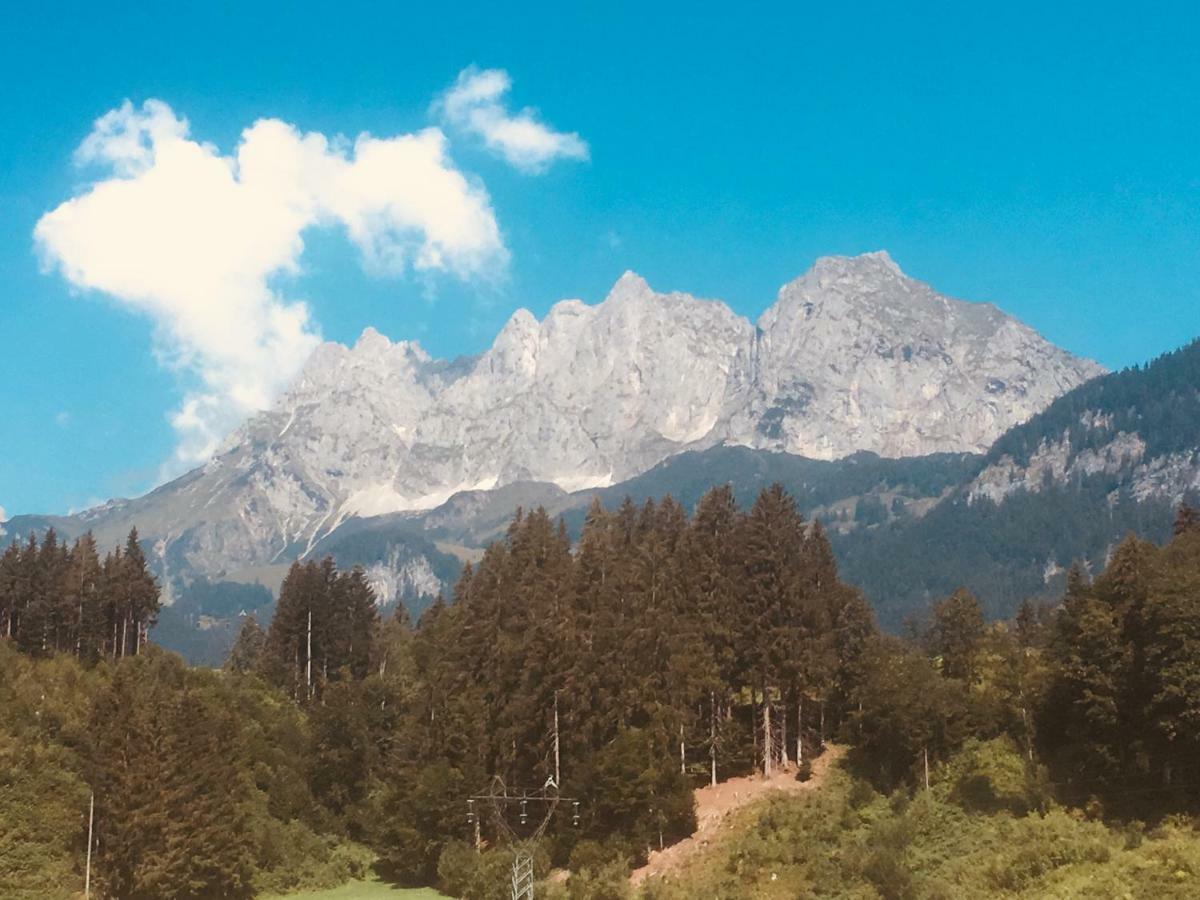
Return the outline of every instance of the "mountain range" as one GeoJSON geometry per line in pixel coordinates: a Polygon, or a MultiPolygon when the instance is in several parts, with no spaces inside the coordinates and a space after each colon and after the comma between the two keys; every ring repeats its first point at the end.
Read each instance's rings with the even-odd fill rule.
{"type": "MultiPolygon", "coordinates": [[[[434,360],[415,342],[393,342],[369,328],[353,347],[323,343],[279,402],[232,433],[209,463],[137,499],[116,500],[71,517],[20,516],[2,526],[13,536],[54,527],[67,538],[91,529],[102,544],[114,543],[136,524],[168,594],[162,628],[190,647],[197,626],[220,644],[238,611],[265,606],[292,559],[325,554],[366,567],[385,605],[403,600],[416,609],[453,579],[459,563],[501,533],[516,506],[542,505],[574,527],[596,493],[608,503],[671,493],[687,505],[715,483],[732,482],[743,501],[760,485],[779,480],[795,494],[802,510],[828,523],[848,578],[865,587],[888,625],[919,609],[947,583],[987,572],[986,594],[1007,562],[971,570],[939,554],[944,529],[1019,508],[1056,489],[1103,491],[1109,508],[1167,506],[1197,486],[1197,433],[1174,422],[1177,404],[1163,407],[1152,421],[1130,409],[1159,402],[1164,394],[1129,386],[1154,377],[1195,396],[1194,347],[1145,369],[1107,375],[1095,363],[1070,355],[992,305],[952,299],[909,277],[883,252],[823,259],[783,288],[755,324],[716,301],[653,291],[641,277],[626,272],[600,304],[562,300],[540,322],[526,310],[516,311],[488,350],[476,357],[434,360]],[[932,558],[935,571],[895,578],[894,557],[932,558]],[[223,597],[219,585],[263,584],[256,593],[230,587],[223,597]]],[[[1098,552],[1090,547],[1061,547],[1035,565],[1042,589],[1071,561],[1066,551],[1098,552]]],[[[985,602],[996,615],[1031,588],[1027,559],[1018,585],[985,602]]]]}

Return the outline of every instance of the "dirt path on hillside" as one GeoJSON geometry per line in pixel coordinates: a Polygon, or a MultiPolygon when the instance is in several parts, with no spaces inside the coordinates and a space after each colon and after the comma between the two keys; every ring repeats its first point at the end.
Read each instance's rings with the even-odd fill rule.
{"type": "Polygon", "coordinates": [[[812,778],[805,782],[796,781],[794,764],[767,780],[760,775],[731,779],[714,785],[695,790],[697,829],[692,836],[660,851],[652,851],[646,864],[630,873],[631,884],[636,888],[648,878],[660,876],[680,868],[695,854],[708,846],[730,814],[762,798],[771,792],[800,793],[813,790],[820,786],[829,768],[844,753],[844,748],[828,743],[824,753],[813,762],[812,778]]]}

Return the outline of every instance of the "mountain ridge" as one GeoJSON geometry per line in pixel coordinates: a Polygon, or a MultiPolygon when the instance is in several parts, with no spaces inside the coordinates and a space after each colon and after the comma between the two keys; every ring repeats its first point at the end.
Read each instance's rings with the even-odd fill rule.
{"type": "MultiPolygon", "coordinates": [[[[570,494],[620,485],[683,453],[727,446],[833,461],[861,452],[894,459],[986,451],[1003,432],[1103,370],[1060,349],[994,306],[953,299],[906,275],[884,251],[853,257],[825,257],[784,285],[754,324],[718,300],[702,300],[682,292],[657,293],[633,271],[623,274],[600,304],[560,300],[540,321],[524,308],[513,313],[489,349],[476,356],[436,360],[415,341],[392,341],[368,327],[351,348],[327,341],[315,350],[298,378],[271,409],[254,416],[229,436],[211,461],[140,498],[110,502],[72,517],[24,517],[14,528],[55,526],[66,536],[91,528],[102,544],[115,544],[136,524],[167,592],[168,603],[195,578],[274,581],[289,562],[330,544],[345,523],[382,516],[419,517],[444,508],[454,498],[534,483],[570,494]]],[[[415,562],[420,550],[395,556],[392,574],[376,573],[395,603],[428,590],[439,564],[415,562]]]]}

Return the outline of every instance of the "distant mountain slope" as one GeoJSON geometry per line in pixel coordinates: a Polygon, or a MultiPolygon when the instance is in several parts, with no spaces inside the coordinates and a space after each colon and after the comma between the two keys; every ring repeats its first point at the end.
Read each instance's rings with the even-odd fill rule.
{"type": "Polygon", "coordinates": [[[1200,487],[1200,339],[1151,363],[1101,377],[1059,398],[1043,412],[1001,436],[988,452],[988,465],[970,489],[973,496],[986,495],[995,500],[1017,489],[1039,490],[1044,478],[1058,484],[1102,472],[1121,475],[1137,497],[1166,496],[1179,500],[1186,491],[1200,487]]]}
{"type": "Polygon", "coordinates": [[[567,493],[551,485],[525,482],[494,491],[462,493],[428,514],[384,516],[350,520],[314,551],[314,555],[343,542],[375,546],[398,540],[431,540],[441,547],[453,547],[464,557],[502,535],[517,508],[544,507],[553,516],[562,516],[572,536],[577,536],[589,505],[596,498],[612,510],[628,497],[637,503],[670,495],[689,510],[715,485],[731,484],[739,503],[748,509],[761,489],[778,481],[786,487],[805,516],[821,516],[834,531],[851,531],[865,524],[921,514],[978,473],[984,459],[978,454],[939,454],[927,457],[888,459],[864,452],[839,460],[812,460],[788,454],[721,445],[703,451],[691,451],[674,456],[643,474],[613,487],[567,493]]]}
{"type": "MultiPolygon", "coordinates": [[[[717,447],[705,451],[684,453],[625,483],[592,493],[611,509],[628,496],[638,503],[669,494],[690,510],[713,485],[730,484],[739,503],[747,510],[762,489],[776,482],[783,484],[806,517],[820,516],[833,531],[850,531],[868,521],[888,521],[896,515],[919,514],[937,503],[943,495],[976,474],[983,459],[977,454],[938,454],[922,457],[890,459],[863,452],[838,460],[814,460],[789,454],[738,447],[717,447]]],[[[582,522],[584,509],[581,503],[564,515],[573,532],[582,522]]]]}
{"type": "Polygon", "coordinates": [[[1058,594],[1067,568],[1076,560],[1098,569],[1114,543],[1130,530],[1157,541],[1167,537],[1176,505],[1200,494],[1200,341],[1196,342],[1147,364],[1104,376],[1059,398],[1043,412],[997,439],[979,472],[922,519],[894,523],[838,538],[837,548],[847,578],[867,590],[886,625],[896,628],[904,617],[920,613],[930,601],[964,584],[977,592],[991,616],[1009,616],[1024,597],[1058,594]]]}

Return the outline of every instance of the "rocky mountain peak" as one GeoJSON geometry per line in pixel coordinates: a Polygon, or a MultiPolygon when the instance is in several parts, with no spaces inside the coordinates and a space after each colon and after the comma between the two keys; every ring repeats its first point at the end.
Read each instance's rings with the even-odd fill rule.
{"type": "Polygon", "coordinates": [[[626,270],[614,284],[610,290],[605,300],[606,303],[611,301],[620,302],[624,300],[643,300],[652,297],[656,294],[644,278],[631,270],[626,270]]]}
{"type": "Polygon", "coordinates": [[[519,308],[513,314],[497,336],[487,356],[491,371],[531,374],[536,366],[540,327],[538,320],[530,311],[524,308],[519,308]]]}
{"type": "Polygon", "coordinates": [[[367,326],[362,332],[353,348],[355,353],[374,354],[383,353],[391,349],[392,345],[391,341],[372,326],[367,326]]]}
{"type": "Polygon", "coordinates": [[[166,557],[195,573],[213,575],[305,554],[350,518],[430,510],[461,491],[489,491],[519,482],[550,483],[567,492],[591,489],[629,479],[684,451],[729,444],[834,460],[862,450],[893,457],[985,449],[1000,434],[1099,371],[1096,365],[1069,355],[994,308],[949,299],[903,274],[886,253],[821,258],[806,274],[784,286],[756,327],[722,303],[676,293],[657,294],[638,274],[626,272],[598,305],[563,300],[540,322],[525,308],[513,313],[489,350],[477,357],[448,361],[430,359],[419,346],[366,329],[352,349],[332,342],[319,346],[290,390],[270,410],[253,418],[230,437],[212,464],[106,515],[106,520],[147,524],[146,538],[167,539],[166,557]]]}
{"type": "Polygon", "coordinates": [[[809,273],[828,280],[852,280],[859,283],[886,282],[907,277],[885,249],[852,256],[829,256],[818,258],[809,273]]]}

